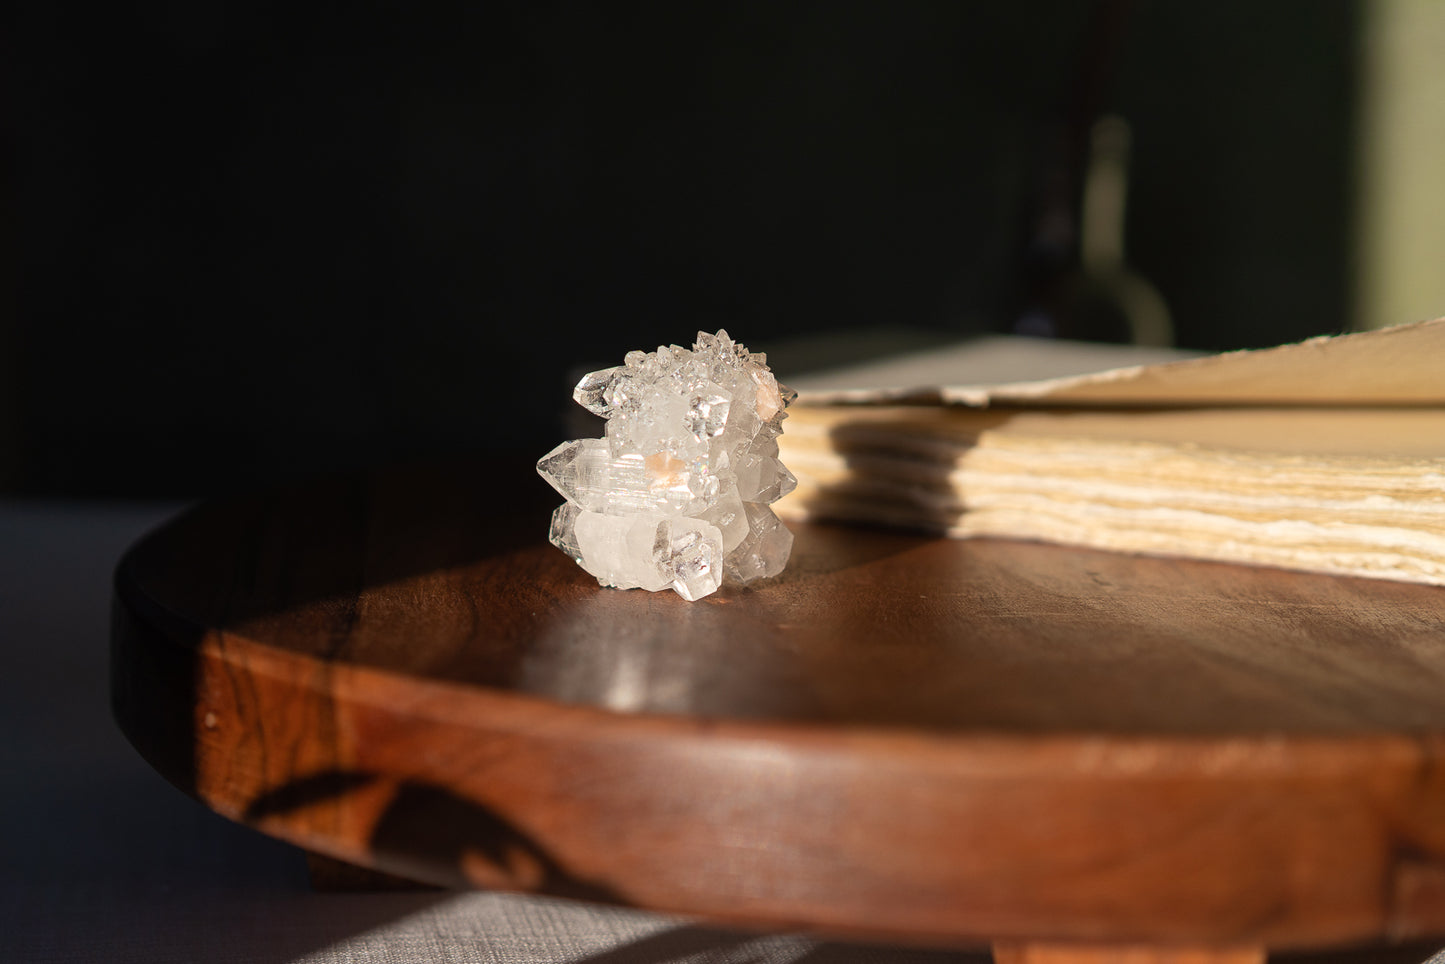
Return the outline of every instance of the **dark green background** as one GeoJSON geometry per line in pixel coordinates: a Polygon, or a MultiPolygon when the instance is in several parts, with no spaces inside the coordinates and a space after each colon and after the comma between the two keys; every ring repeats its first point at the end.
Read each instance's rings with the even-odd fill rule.
{"type": "MultiPolygon", "coordinates": [[[[197,495],[370,461],[494,447],[544,451],[561,438],[559,419],[577,366],[615,364],[626,349],[677,341],[721,324],[759,350],[805,333],[896,325],[939,332],[1009,331],[1026,296],[1023,265],[1039,185],[1080,78],[1092,7],[1079,3],[409,4],[151,3],[110,8],[27,4],[10,39],[8,279],[14,296],[0,324],[0,470],[10,491],[50,494],[197,495]]],[[[1134,125],[1135,151],[1128,233],[1131,261],[1168,299],[1182,346],[1201,348],[1260,346],[1347,327],[1350,301],[1353,132],[1359,9],[1344,0],[1134,4],[1099,104],[1134,125]]]]}

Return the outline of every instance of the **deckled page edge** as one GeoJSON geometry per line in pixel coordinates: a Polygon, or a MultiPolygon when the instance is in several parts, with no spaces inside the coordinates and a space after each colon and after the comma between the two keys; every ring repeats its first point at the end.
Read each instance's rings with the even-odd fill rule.
{"type": "Polygon", "coordinates": [[[1235,351],[1194,359],[1112,369],[1084,375],[992,385],[876,389],[864,388],[806,393],[798,401],[804,404],[943,404],[974,407],[1015,404],[1159,405],[1211,403],[1216,404],[1437,404],[1445,402],[1445,318],[1368,331],[1317,337],[1273,348],[1235,351]],[[1361,363],[1378,367],[1379,356],[1405,361],[1407,368],[1389,374],[1390,387],[1382,391],[1333,392],[1327,374],[1350,371],[1361,363]],[[1308,391],[1279,382],[1280,374],[1310,383],[1308,391]]]}

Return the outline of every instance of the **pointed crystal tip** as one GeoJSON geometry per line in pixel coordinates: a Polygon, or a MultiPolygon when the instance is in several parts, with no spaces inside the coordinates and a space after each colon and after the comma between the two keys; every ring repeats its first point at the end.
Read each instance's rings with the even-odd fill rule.
{"type": "Polygon", "coordinates": [[[791,551],[792,535],[767,506],[792,490],[797,481],[777,458],[776,438],[795,394],[774,380],[763,353],[753,353],[721,329],[714,334],[699,330],[692,349],[661,345],[654,352],[630,351],[620,366],[589,373],[576,384],[572,397],[585,409],[608,419],[605,438],[565,441],[538,461],[537,470],[567,501],[553,513],[548,539],[605,586],[658,590],[671,588],[689,602],[716,592],[725,577],[744,583],[780,573],[791,551]]]}

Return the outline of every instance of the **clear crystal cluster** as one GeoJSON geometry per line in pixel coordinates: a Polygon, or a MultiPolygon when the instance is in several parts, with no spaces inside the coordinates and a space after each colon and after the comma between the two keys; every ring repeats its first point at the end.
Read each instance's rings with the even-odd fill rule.
{"type": "Polygon", "coordinates": [[[795,488],[796,480],[778,459],[777,437],[794,393],[774,380],[763,354],[750,352],[721,331],[714,335],[699,331],[694,348],[660,347],[654,352],[631,351],[621,366],[587,374],[574,389],[574,399],[586,409],[607,419],[606,436],[564,442],[538,461],[538,472],[567,500],[552,515],[549,540],[605,586],[659,590],[670,588],[689,601],[717,591],[725,576],[743,583],[780,573],[791,553],[792,535],[768,506],[795,488]]]}

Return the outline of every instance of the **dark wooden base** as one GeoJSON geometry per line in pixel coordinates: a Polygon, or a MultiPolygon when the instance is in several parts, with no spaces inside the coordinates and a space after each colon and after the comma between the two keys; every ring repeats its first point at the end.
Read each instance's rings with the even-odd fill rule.
{"type": "Polygon", "coordinates": [[[1258,959],[1259,949],[1317,948],[1445,935],[1445,590],[995,541],[958,542],[817,525],[797,526],[793,561],[782,577],[688,603],[673,595],[605,590],[544,541],[553,496],[528,466],[475,463],[343,479],[198,508],[138,544],[118,569],[113,645],[115,710],[123,730],[157,770],[219,812],[339,861],[434,885],[522,890],[644,907],[736,924],[979,947],[1001,936],[1046,936],[1056,943],[1000,945],[1002,960],[1028,962],[1138,954],[1173,961],[1258,959]]]}
{"type": "Polygon", "coordinates": [[[306,855],[309,880],[313,889],[319,892],[437,891],[444,889],[431,884],[427,884],[375,869],[363,867],[310,851],[306,855]]]}

